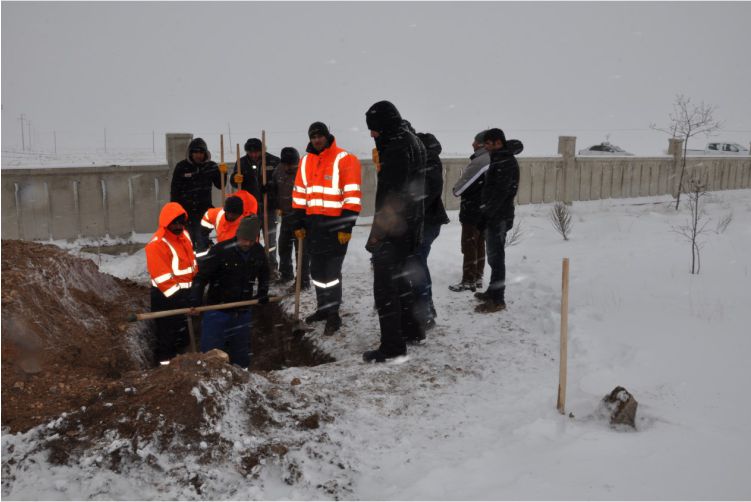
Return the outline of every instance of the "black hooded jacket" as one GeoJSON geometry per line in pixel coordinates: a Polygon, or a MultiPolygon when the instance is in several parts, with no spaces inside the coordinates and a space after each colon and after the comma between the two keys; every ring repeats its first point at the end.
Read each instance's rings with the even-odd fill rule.
{"type": "Polygon", "coordinates": [[[485,182],[482,189],[482,201],[481,206],[484,223],[507,221],[507,229],[513,225],[514,213],[514,199],[518,191],[519,179],[519,164],[514,156],[522,152],[523,146],[521,141],[512,139],[507,141],[502,149],[490,153],[490,165],[485,176],[485,182]]]}
{"type": "Polygon", "coordinates": [[[373,252],[381,241],[390,241],[407,254],[412,253],[421,242],[424,218],[425,186],[425,173],[427,162],[427,153],[425,147],[418,137],[403,124],[400,114],[393,104],[387,101],[382,101],[373,105],[366,113],[366,121],[370,130],[380,132],[376,142],[381,167],[377,175],[377,187],[375,201],[375,213],[371,233],[365,248],[373,252]]]}
{"type": "Polygon", "coordinates": [[[418,133],[417,135],[425,147],[427,152],[426,185],[425,190],[426,194],[425,203],[425,223],[433,225],[441,225],[449,223],[449,219],[446,212],[442,199],[444,182],[443,177],[443,168],[441,160],[439,156],[442,150],[442,146],[432,133],[418,133]]]}
{"type": "MultiPolygon", "coordinates": [[[[232,173],[229,178],[230,183],[233,187],[248,191],[255,197],[258,202],[258,210],[260,215],[262,213],[263,199],[260,188],[262,184],[262,161],[261,157],[257,162],[251,162],[247,154],[240,158],[240,172],[243,176],[243,182],[239,188],[233,179],[238,170],[237,162],[235,162],[232,173]]],[[[280,162],[280,158],[266,152],[266,180],[268,184],[272,179],[274,169],[280,162]]],[[[277,207],[273,194],[268,194],[268,212],[274,211],[277,207]]]]}
{"type": "Polygon", "coordinates": [[[217,188],[221,188],[221,175],[215,162],[211,161],[211,156],[205,141],[200,138],[195,138],[190,143],[187,150],[185,159],[177,163],[171,181],[170,201],[179,203],[186,211],[190,220],[200,220],[204,214],[212,205],[212,184],[217,188]],[[206,154],[206,160],[200,164],[196,164],[191,160],[190,151],[197,148],[204,150],[206,154]]]}

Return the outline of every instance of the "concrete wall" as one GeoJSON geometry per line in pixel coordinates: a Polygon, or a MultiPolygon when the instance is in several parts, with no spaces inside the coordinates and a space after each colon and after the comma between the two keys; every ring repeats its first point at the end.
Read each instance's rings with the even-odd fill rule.
{"type": "MultiPolygon", "coordinates": [[[[184,158],[192,134],[167,134],[167,161],[166,165],[30,169],[2,169],[2,237],[28,240],[73,239],[80,237],[129,236],[132,232],[149,233],[155,230],[160,209],[169,199],[170,183],[175,164],[184,158]]],[[[680,141],[671,141],[669,150],[673,155],[658,157],[577,157],[575,137],[559,137],[559,155],[552,157],[520,157],[520,184],[517,199],[518,204],[579,201],[676,194],[681,163],[680,141]]],[[[686,180],[697,174],[706,180],[708,191],[751,188],[751,157],[688,157],[686,180]]],[[[444,202],[448,210],[459,208],[459,199],[452,196],[451,190],[468,159],[444,159],[444,202]]],[[[376,184],[375,170],[371,159],[362,159],[362,216],[372,216],[376,184]]],[[[220,190],[214,190],[214,205],[221,205],[220,190]]]]}

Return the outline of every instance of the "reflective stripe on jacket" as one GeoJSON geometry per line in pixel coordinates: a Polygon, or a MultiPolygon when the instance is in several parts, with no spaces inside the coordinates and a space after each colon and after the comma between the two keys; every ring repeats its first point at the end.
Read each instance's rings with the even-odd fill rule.
{"type": "Polygon", "coordinates": [[[305,209],[308,215],[318,214],[329,216],[340,216],[343,209],[359,213],[361,209],[361,166],[358,158],[338,147],[333,140],[328,148],[317,154],[309,153],[301,158],[295,180],[292,196],[292,207],[298,209],[305,209]]]}

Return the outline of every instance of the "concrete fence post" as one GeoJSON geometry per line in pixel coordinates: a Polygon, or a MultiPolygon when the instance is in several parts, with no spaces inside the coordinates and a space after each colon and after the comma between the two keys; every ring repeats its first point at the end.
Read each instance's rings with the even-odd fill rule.
{"type": "Polygon", "coordinates": [[[680,138],[669,138],[669,143],[668,152],[673,158],[673,171],[669,178],[669,186],[673,186],[672,193],[673,197],[677,199],[680,188],[680,173],[682,166],[683,142],[680,138]]]}
{"type": "Polygon", "coordinates": [[[575,167],[576,169],[575,159],[576,137],[572,136],[559,136],[558,152],[563,158],[563,174],[562,179],[557,182],[556,199],[562,201],[567,204],[571,204],[575,196],[575,167]]]}
{"type": "Polygon", "coordinates": [[[172,180],[172,174],[177,163],[186,158],[186,154],[189,143],[193,139],[193,135],[189,133],[166,133],[166,147],[167,163],[169,167],[168,179],[172,180]]]}

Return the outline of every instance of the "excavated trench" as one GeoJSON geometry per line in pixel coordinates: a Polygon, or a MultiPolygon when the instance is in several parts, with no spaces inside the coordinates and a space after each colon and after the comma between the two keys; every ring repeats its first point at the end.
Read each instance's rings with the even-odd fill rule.
{"type": "MultiPolygon", "coordinates": [[[[125,321],[130,313],[149,311],[148,287],[101,273],[93,261],[76,257],[54,246],[28,242],[2,240],[2,424],[13,432],[26,430],[68,412],[99,401],[104,392],[138,378],[156,379],[163,378],[154,357],[154,321],[131,323],[125,321]]],[[[249,330],[252,372],[266,372],[294,366],[313,366],[335,360],[321,351],[309,340],[294,332],[295,324],[277,302],[265,305],[253,307],[252,326],[249,330]]],[[[176,366],[175,382],[182,381],[185,372],[176,366]]],[[[154,402],[171,398],[164,396],[154,402]]]]}

